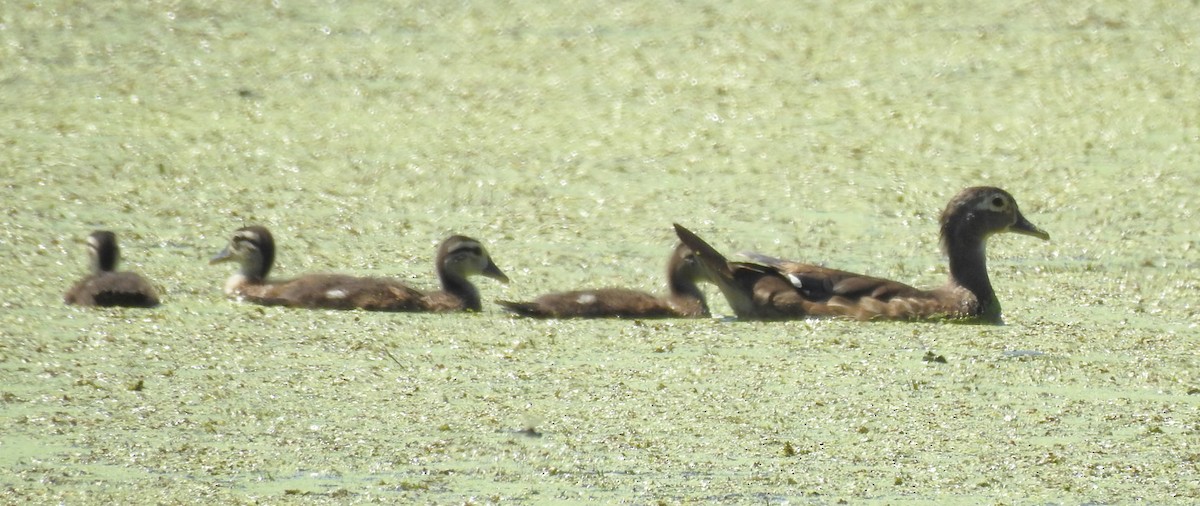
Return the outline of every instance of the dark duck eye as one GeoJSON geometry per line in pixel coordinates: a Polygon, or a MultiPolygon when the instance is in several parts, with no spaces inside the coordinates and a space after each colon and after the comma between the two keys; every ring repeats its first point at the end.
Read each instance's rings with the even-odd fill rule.
{"type": "Polygon", "coordinates": [[[1006,200],[1002,197],[996,196],[998,197],[994,197],[991,203],[994,210],[1003,210],[1006,205],[1006,200]]]}

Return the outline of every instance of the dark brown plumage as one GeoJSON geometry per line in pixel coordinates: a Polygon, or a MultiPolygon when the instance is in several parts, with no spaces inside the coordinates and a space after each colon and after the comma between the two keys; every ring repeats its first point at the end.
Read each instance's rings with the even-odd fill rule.
{"type": "Polygon", "coordinates": [[[64,301],[68,304],[89,306],[156,307],[160,302],[156,292],[146,279],[136,273],[128,272],[116,272],[116,267],[119,261],[119,250],[114,233],[109,231],[95,231],[88,236],[88,248],[92,273],[74,284],[65,294],[64,301]]]}
{"type": "Polygon", "coordinates": [[[542,318],[689,318],[710,316],[703,294],[696,285],[700,275],[698,262],[688,247],[681,244],[676,247],[668,261],[667,267],[669,291],[668,295],[661,297],[641,291],[624,288],[607,288],[550,293],[540,296],[530,302],[496,301],[502,306],[518,315],[542,318]]]}
{"type": "Polygon", "coordinates": [[[756,263],[731,262],[693,233],[678,224],[675,228],[682,241],[694,249],[704,265],[707,278],[719,287],[740,319],[783,319],[828,316],[839,316],[863,320],[876,319],[907,320],[962,319],[988,323],[1001,323],[1001,306],[990,283],[986,267],[986,240],[995,233],[1013,232],[1049,240],[1048,234],[1032,224],[1021,214],[1013,197],[1002,189],[991,187],[966,188],[950,201],[941,217],[941,241],[950,262],[950,278],[944,286],[930,290],[922,290],[894,281],[780,259],[755,253],[745,254],[756,263]]]}
{"type": "Polygon", "coordinates": [[[477,240],[457,235],[449,237],[440,244],[436,259],[436,266],[443,290],[425,293],[392,279],[331,274],[311,274],[284,281],[268,281],[267,276],[273,263],[275,247],[273,237],[264,226],[248,226],[236,231],[227,247],[211,259],[210,263],[238,260],[242,268],[225,283],[225,294],[259,304],[318,309],[431,312],[481,310],[480,296],[476,287],[467,280],[467,276],[482,275],[507,283],[508,279],[493,262],[485,249],[477,240]]]}

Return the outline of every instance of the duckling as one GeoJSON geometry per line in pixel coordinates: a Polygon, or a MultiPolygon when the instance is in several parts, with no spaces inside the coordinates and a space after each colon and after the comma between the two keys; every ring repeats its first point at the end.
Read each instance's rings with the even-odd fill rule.
{"type": "Polygon", "coordinates": [[[705,266],[708,279],[719,287],[740,319],[779,319],[836,316],[867,320],[960,320],[983,323],[1002,324],[1001,306],[991,285],[986,268],[986,241],[993,233],[1012,232],[1049,240],[1049,234],[1029,222],[1020,212],[1014,198],[1006,191],[993,187],[972,187],[962,191],[949,202],[940,219],[942,248],[949,258],[950,276],[946,285],[930,290],[921,290],[899,282],[780,259],[756,253],[744,254],[756,263],[731,262],[692,232],[676,223],[676,231],[683,242],[693,248],[705,266]]]}
{"type": "Polygon", "coordinates": [[[496,301],[502,306],[518,315],[539,318],[693,318],[710,316],[704,296],[696,284],[700,277],[700,266],[691,249],[681,243],[673,251],[667,263],[669,294],[661,297],[637,290],[622,288],[607,288],[550,293],[540,296],[530,302],[496,301]]]}
{"type": "Polygon", "coordinates": [[[228,246],[210,260],[210,264],[233,260],[240,261],[241,269],[227,280],[224,290],[227,295],[263,305],[274,305],[298,308],[382,311],[438,312],[455,311],[480,311],[482,307],[478,290],[466,277],[480,274],[507,283],[509,279],[495,264],[480,242],[465,236],[455,235],[444,240],[438,249],[436,266],[443,290],[424,293],[393,279],[327,274],[311,274],[284,281],[268,281],[267,276],[273,264],[275,245],[271,233],[263,226],[249,226],[236,230],[228,246]]]}
{"type": "Polygon", "coordinates": [[[160,302],[156,292],[146,279],[136,273],[115,271],[119,258],[119,250],[114,232],[99,230],[91,233],[87,240],[92,273],[76,283],[65,293],[64,300],[66,304],[90,306],[156,307],[160,302]]]}
{"type": "Polygon", "coordinates": [[[468,276],[481,275],[507,284],[510,280],[496,265],[483,245],[477,240],[461,235],[454,235],[441,242],[436,257],[436,268],[443,290],[428,293],[425,297],[427,311],[482,311],[481,298],[477,288],[468,280],[468,276]]]}

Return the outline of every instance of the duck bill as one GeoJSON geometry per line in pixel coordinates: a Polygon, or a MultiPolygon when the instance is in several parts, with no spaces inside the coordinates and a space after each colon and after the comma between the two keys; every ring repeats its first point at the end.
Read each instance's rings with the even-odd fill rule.
{"type": "Polygon", "coordinates": [[[481,273],[484,276],[491,278],[506,284],[509,282],[509,278],[492,262],[490,260],[488,264],[481,273]]]}
{"type": "Polygon", "coordinates": [[[233,254],[228,246],[208,260],[210,265],[228,261],[233,259],[233,254]]]}
{"type": "Polygon", "coordinates": [[[1008,228],[1008,231],[1039,238],[1043,240],[1050,240],[1050,235],[1030,222],[1022,215],[1018,213],[1016,222],[1008,228]]]}

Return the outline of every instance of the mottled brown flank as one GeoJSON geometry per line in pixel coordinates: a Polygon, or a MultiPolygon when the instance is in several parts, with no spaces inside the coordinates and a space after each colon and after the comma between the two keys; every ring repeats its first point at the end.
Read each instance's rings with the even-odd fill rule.
{"type": "Polygon", "coordinates": [[[228,247],[214,258],[213,262],[237,259],[241,264],[241,271],[232,277],[226,287],[227,293],[257,304],[295,308],[408,312],[439,312],[482,309],[478,290],[466,278],[472,275],[483,275],[507,282],[506,278],[476,240],[462,236],[452,236],[440,244],[435,262],[443,290],[425,293],[393,279],[332,274],[311,274],[284,281],[273,281],[266,279],[275,248],[273,237],[264,227],[255,226],[240,228],[233,236],[228,247]]]}
{"type": "Polygon", "coordinates": [[[312,274],[289,280],[242,284],[235,295],[255,304],[301,308],[339,309],[343,310],[358,309],[373,311],[425,311],[424,294],[395,280],[381,278],[361,277],[333,274],[312,274]]]}
{"type": "Polygon", "coordinates": [[[542,295],[530,302],[496,301],[501,305],[517,314],[530,317],[551,318],[667,318],[671,317],[684,318],[708,316],[708,311],[693,298],[673,297],[659,297],[643,291],[621,288],[601,288],[601,289],[560,292],[542,295]]]}
{"type": "Polygon", "coordinates": [[[642,291],[624,288],[607,288],[550,293],[527,302],[497,301],[500,305],[521,316],[544,318],[692,318],[709,316],[709,311],[703,295],[696,283],[701,276],[699,265],[691,249],[681,243],[673,251],[667,263],[669,294],[661,297],[642,291]]]}
{"type": "Polygon", "coordinates": [[[946,285],[930,290],[922,290],[899,282],[752,253],[747,254],[755,263],[730,262],[719,252],[686,228],[676,225],[677,233],[683,241],[697,251],[705,266],[709,279],[720,288],[739,318],[752,319],[780,319],[834,316],[861,320],[882,319],[895,320],[970,319],[991,323],[1001,323],[1000,305],[996,298],[986,271],[985,242],[994,233],[1010,231],[1048,239],[1047,234],[1031,224],[1019,212],[1015,201],[1005,190],[989,187],[966,188],[950,201],[942,216],[943,243],[950,258],[950,278],[946,285]]]}
{"type": "Polygon", "coordinates": [[[898,320],[969,317],[979,312],[979,302],[970,291],[947,287],[942,287],[926,291],[895,281],[779,259],[759,254],[745,254],[760,265],[771,267],[766,271],[771,276],[780,275],[786,284],[763,283],[759,291],[764,294],[756,300],[772,297],[779,301],[788,301],[786,306],[766,303],[768,307],[774,306],[775,312],[764,308],[763,313],[772,315],[763,319],[786,318],[794,314],[801,316],[838,316],[861,320],[880,319],[898,320]]]}

